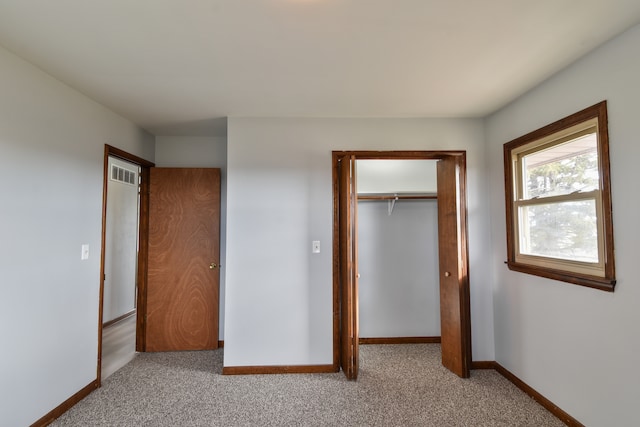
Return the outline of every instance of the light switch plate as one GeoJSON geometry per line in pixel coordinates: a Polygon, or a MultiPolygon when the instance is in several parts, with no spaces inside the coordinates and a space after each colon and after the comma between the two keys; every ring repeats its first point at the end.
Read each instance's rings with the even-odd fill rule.
{"type": "Polygon", "coordinates": [[[312,244],[312,253],[320,253],[320,241],[313,241],[312,244]]]}
{"type": "Polygon", "coordinates": [[[87,260],[89,257],[89,245],[87,244],[83,244],[81,248],[81,260],[87,260]]]}

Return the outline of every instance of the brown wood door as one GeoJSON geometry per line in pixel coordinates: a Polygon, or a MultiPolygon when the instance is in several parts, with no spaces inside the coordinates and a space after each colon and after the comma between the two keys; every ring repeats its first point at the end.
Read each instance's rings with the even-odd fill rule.
{"type": "Polygon", "coordinates": [[[150,176],[148,264],[148,278],[146,294],[146,322],[145,351],[214,350],[218,345],[220,205],[220,170],[196,168],[151,168],[150,176]]]}
{"type": "Polygon", "coordinates": [[[438,162],[437,167],[438,223],[440,290],[441,334],[442,362],[445,367],[461,377],[466,378],[470,376],[471,354],[469,291],[467,268],[467,236],[463,234],[466,229],[466,177],[464,171],[464,156],[448,156],[438,162]]]}
{"type": "Polygon", "coordinates": [[[339,160],[339,201],[340,233],[340,291],[341,295],[340,322],[340,359],[341,367],[347,378],[353,380],[357,379],[359,355],[358,292],[357,261],[357,204],[356,181],[356,165],[355,156],[345,156],[339,160]]]}

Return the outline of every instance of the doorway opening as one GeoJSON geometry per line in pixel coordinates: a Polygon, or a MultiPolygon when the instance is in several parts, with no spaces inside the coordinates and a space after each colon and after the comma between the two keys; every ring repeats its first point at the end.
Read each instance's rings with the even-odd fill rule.
{"type": "Polygon", "coordinates": [[[356,379],[358,374],[359,350],[359,294],[357,201],[358,197],[356,162],[360,160],[437,160],[436,173],[437,177],[438,267],[442,364],[460,377],[468,377],[470,373],[471,357],[471,338],[469,298],[466,199],[466,155],[464,151],[395,151],[389,152],[355,151],[333,152],[334,234],[334,365],[336,370],[342,369],[348,379],[356,379]]]}
{"type": "Polygon", "coordinates": [[[359,344],[429,343],[440,343],[440,313],[438,259],[436,160],[356,160],[357,184],[358,264],[359,344]]]}
{"type": "Polygon", "coordinates": [[[102,236],[98,344],[97,383],[101,383],[103,372],[107,375],[117,368],[117,364],[128,357],[135,345],[135,351],[145,351],[142,347],[144,330],[141,326],[141,317],[147,299],[142,297],[146,291],[146,278],[148,242],[148,200],[149,170],[155,164],[109,145],[105,145],[104,159],[102,236]],[[109,351],[114,364],[103,367],[103,351],[109,351]],[[136,344],[126,342],[133,339],[136,344]],[[121,341],[114,345],[108,343],[121,341]]]}

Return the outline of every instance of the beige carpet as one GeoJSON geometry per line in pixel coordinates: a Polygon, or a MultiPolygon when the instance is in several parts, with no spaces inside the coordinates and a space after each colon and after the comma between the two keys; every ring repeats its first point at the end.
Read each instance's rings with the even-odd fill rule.
{"type": "Polygon", "coordinates": [[[154,353],[141,354],[106,380],[101,388],[86,398],[52,424],[58,426],[352,426],[563,426],[560,421],[493,370],[474,370],[470,379],[459,379],[440,365],[440,346],[436,344],[412,344],[408,345],[368,345],[360,347],[360,378],[355,382],[348,382],[341,373],[238,376],[224,376],[220,374],[222,367],[222,350],[206,352],[154,353]]]}

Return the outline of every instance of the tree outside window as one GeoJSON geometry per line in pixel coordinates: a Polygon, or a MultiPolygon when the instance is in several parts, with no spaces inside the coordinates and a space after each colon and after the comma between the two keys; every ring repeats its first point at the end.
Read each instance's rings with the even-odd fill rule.
{"type": "Polygon", "coordinates": [[[506,181],[508,265],[510,269],[606,290],[613,290],[615,283],[613,257],[613,236],[611,220],[611,198],[610,193],[606,102],[594,106],[505,144],[505,177],[506,181]]]}

